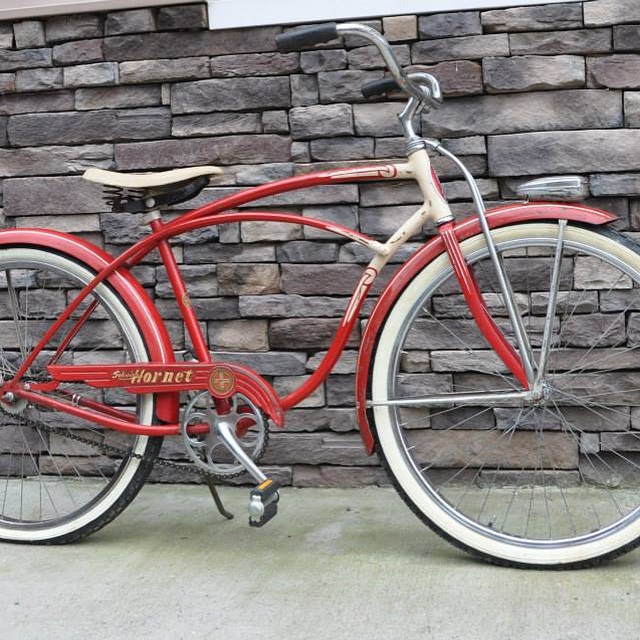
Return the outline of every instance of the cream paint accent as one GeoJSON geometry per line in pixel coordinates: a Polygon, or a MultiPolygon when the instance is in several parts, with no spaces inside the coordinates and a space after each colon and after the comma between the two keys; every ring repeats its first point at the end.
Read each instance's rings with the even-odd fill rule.
{"type": "Polygon", "coordinates": [[[202,166],[183,168],[167,171],[144,174],[133,174],[116,172],[95,168],[91,168],[85,171],[82,177],[89,181],[117,187],[142,189],[179,183],[197,177],[205,175],[219,175],[224,172],[221,168],[214,166],[202,166]]]}
{"type": "MultiPolygon", "coordinates": [[[[448,534],[468,546],[485,553],[515,562],[544,565],[577,562],[600,556],[631,542],[640,536],[640,518],[621,530],[604,538],[566,548],[534,548],[510,544],[485,537],[443,511],[414,476],[403,454],[402,447],[395,436],[389,413],[389,407],[378,405],[373,407],[378,438],[394,476],[412,501],[426,517],[448,534]]],[[[376,403],[382,403],[388,400],[388,372],[391,362],[394,339],[417,296],[450,265],[448,257],[443,254],[427,265],[406,288],[388,316],[382,332],[375,356],[372,374],[372,400],[376,403]]],[[[567,226],[565,239],[596,247],[617,257],[640,273],[640,257],[628,248],[607,237],[582,228],[567,226]]],[[[492,235],[496,243],[530,237],[557,238],[557,225],[541,223],[523,224],[494,229],[492,235]]],[[[461,243],[463,253],[467,255],[486,245],[482,233],[461,243]]]]}

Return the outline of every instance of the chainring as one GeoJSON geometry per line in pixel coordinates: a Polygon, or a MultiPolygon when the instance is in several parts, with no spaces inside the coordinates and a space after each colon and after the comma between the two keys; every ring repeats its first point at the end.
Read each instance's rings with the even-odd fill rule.
{"type": "MultiPolygon", "coordinates": [[[[246,472],[245,468],[228,450],[221,439],[219,439],[211,422],[211,416],[215,417],[215,410],[211,396],[207,390],[194,395],[184,410],[180,424],[182,439],[189,457],[197,467],[219,481],[242,475],[246,472]],[[208,432],[204,434],[189,434],[188,429],[192,424],[210,423],[208,432]]],[[[249,398],[237,392],[229,400],[231,407],[230,412],[223,417],[232,423],[236,440],[252,460],[257,463],[267,448],[269,437],[268,418],[249,398]]]]}

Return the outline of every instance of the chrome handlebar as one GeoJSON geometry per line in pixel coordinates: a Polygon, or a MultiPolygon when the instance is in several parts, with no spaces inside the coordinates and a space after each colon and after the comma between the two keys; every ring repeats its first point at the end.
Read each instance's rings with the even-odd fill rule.
{"type": "Polygon", "coordinates": [[[336,32],[341,35],[354,35],[362,37],[376,46],[398,87],[420,102],[428,102],[432,101],[438,104],[442,102],[442,94],[439,82],[434,76],[425,72],[414,72],[406,73],[399,64],[387,40],[376,30],[368,26],[358,23],[343,23],[336,25],[336,32]]]}

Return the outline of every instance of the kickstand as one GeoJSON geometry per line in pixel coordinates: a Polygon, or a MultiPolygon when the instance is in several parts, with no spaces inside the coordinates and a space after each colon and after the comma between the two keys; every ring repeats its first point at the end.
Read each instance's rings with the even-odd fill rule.
{"type": "Polygon", "coordinates": [[[205,476],[205,482],[209,489],[219,513],[227,519],[233,519],[234,515],[225,509],[219,494],[215,485],[212,478],[205,476]]]}

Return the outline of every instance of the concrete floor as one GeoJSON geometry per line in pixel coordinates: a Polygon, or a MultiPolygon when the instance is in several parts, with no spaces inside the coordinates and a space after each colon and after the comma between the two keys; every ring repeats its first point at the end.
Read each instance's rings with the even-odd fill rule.
{"type": "Polygon", "coordinates": [[[362,639],[585,640],[637,640],[640,627],[640,554],[639,550],[600,569],[565,572],[541,572],[504,569],[477,562],[437,538],[412,515],[391,489],[338,490],[284,489],[279,516],[262,530],[248,528],[244,510],[248,491],[228,488],[221,491],[228,507],[238,515],[227,523],[216,512],[204,487],[148,485],[118,520],[80,544],[61,547],[32,547],[0,544],[0,635],[5,640],[45,640],[218,638],[223,639],[362,639]]]}

